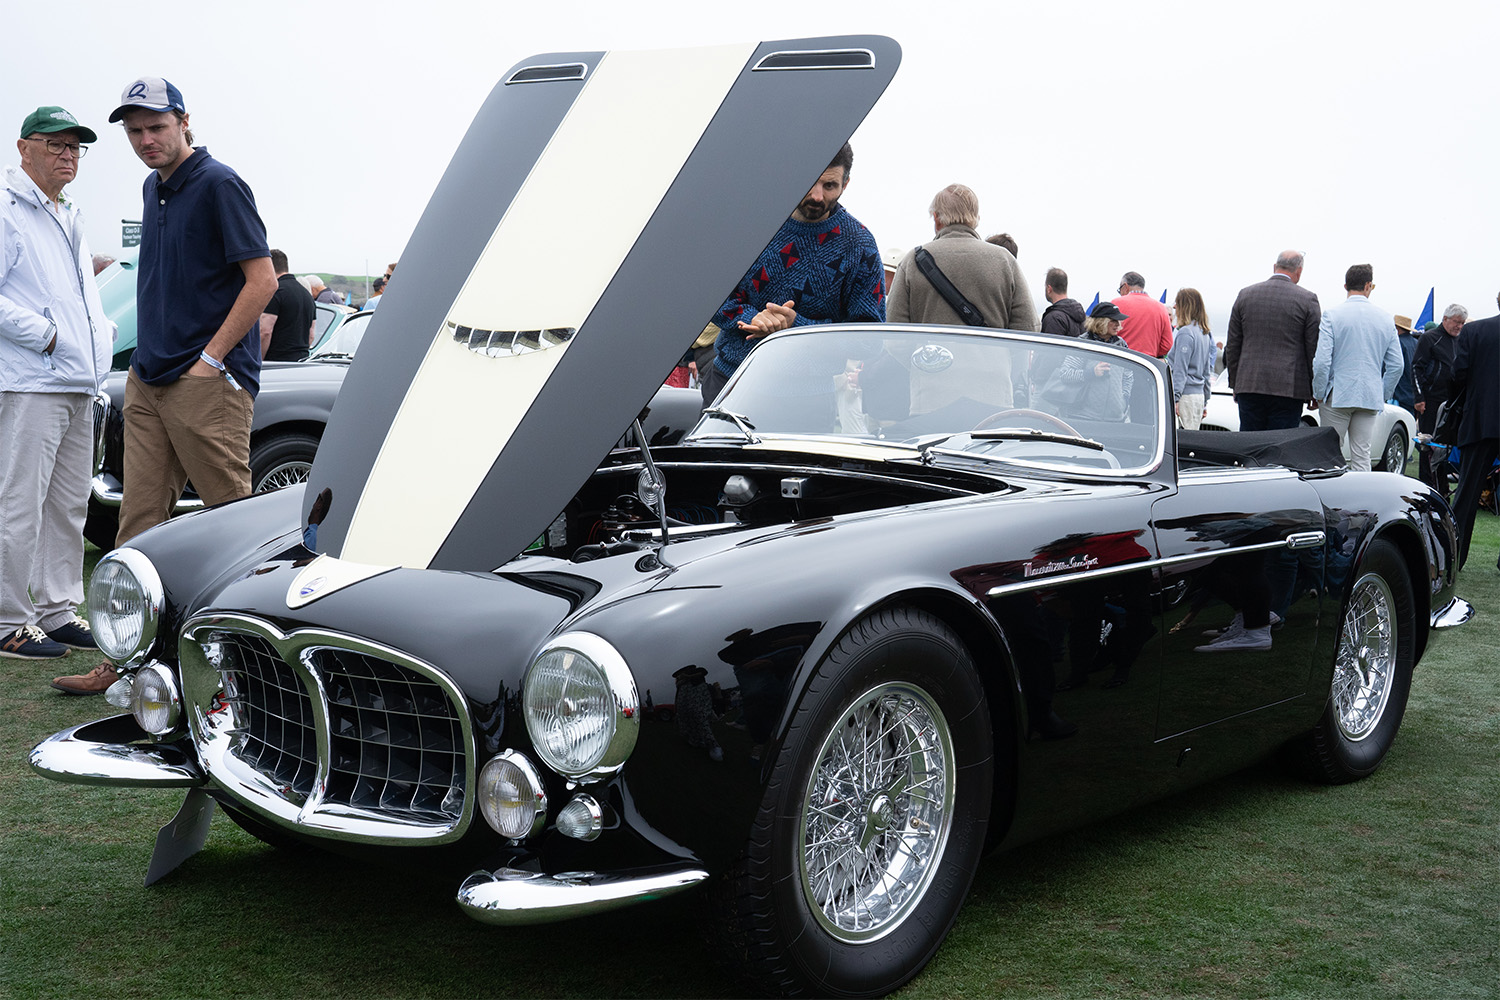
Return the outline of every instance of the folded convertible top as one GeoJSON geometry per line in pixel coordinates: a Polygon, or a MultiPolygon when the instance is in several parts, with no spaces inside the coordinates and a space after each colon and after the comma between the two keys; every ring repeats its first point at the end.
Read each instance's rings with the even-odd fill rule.
{"type": "Polygon", "coordinates": [[[1177,450],[1180,463],[1185,468],[1200,466],[1284,467],[1299,472],[1325,472],[1341,470],[1348,466],[1341,452],[1339,435],[1333,428],[1300,426],[1294,429],[1238,432],[1177,430],[1177,450]]]}

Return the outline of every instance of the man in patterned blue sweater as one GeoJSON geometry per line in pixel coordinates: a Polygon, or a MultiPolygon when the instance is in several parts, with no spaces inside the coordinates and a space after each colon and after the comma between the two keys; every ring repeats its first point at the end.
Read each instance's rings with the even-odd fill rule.
{"type": "Polygon", "coordinates": [[[877,245],[871,233],[838,202],[848,183],[853,156],[851,147],[846,143],[712,319],[720,329],[714,363],[704,376],[704,399],[713,399],[751,350],[756,340],[794,325],[885,321],[884,274],[877,245]]]}

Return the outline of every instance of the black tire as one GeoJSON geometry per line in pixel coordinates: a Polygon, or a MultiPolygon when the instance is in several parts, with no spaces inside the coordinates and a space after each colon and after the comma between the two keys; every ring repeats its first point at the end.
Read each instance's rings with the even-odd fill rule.
{"type": "Polygon", "coordinates": [[[1399,422],[1393,429],[1382,450],[1380,462],[1377,468],[1393,473],[1404,474],[1407,458],[1406,437],[1399,422]]]}
{"type": "Polygon", "coordinates": [[[84,538],[103,552],[109,552],[115,548],[119,525],[119,513],[118,508],[109,507],[90,496],[88,503],[86,520],[83,529],[84,538]]]}
{"type": "Polygon", "coordinates": [[[1303,738],[1303,766],[1312,778],[1331,785],[1362,779],[1377,769],[1397,736],[1408,698],[1415,663],[1416,617],[1412,585],[1404,561],[1395,547],[1387,541],[1377,540],[1370,545],[1359,567],[1340,620],[1340,632],[1327,705],[1315,728],[1303,738]]]}
{"type": "Polygon", "coordinates": [[[252,446],[249,458],[253,494],[267,492],[305,481],[312,465],[320,439],[305,433],[291,432],[264,439],[252,446]]]}
{"type": "Polygon", "coordinates": [[[984,847],[992,792],[992,737],[987,702],[971,658],[959,638],[933,615],[901,606],[879,612],[855,624],[832,648],[809,681],[774,763],[744,854],[716,885],[709,898],[722,954],[762,992],[880,997],[918,974],[943,941],[967,894],[984,847]],[[895,890],[881,891],[881,872],[899,875],[895,890]],[[861,767],[854,768],[849,746],[861,748],[861,767]],[[918,786],[931,794],[909,794],[918,786]]]}

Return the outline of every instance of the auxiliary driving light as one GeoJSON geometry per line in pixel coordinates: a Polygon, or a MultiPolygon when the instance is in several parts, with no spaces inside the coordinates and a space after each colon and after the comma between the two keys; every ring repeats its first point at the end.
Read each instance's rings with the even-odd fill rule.
{"type": "Polygon", "coordinates": [[[504,837],[518,840],[538,834],[545,827],[548,801],[545,788],[535,767],[521,754],[513,750],[506,750],[488,762],[481,771],[478,784],[480,809],[487,822],[504,837]]]}
{"type": "Polygon", "coordinates": [[[177,726],[181,712],[181,703],[175,679],[169,669],[153,662],[137,672],[131,692],[131,710],[138,725],[146,732],[159,736],[172,732],[177,726]]]}

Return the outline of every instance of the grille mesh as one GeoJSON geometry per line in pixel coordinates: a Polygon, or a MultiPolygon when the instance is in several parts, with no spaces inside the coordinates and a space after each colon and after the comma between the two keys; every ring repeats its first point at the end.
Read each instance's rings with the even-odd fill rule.
{"type": "Polygon", "coordinates": [[[317,772],[317,749],[314,709],[302,682],[268,642],[256,636],[236,636],[234,640],[238,670],[227,679],[229,692],[241,710],[243,740],[236,755],[256,769],[295,794],[288,798],[305,799],[313,790],[317,772]]]}
{"type": "Polygon", "coordinates": [[[462,813],[465,788],[465,742],[459,717],[442,686],[408,667],[352,650],[317,645],[303,651],[303,668],[289,665],[268,641],[253,634],[224,635],[228,653],[220,665],[226,695],[238,706],[239,734],[233,754],[281,786],[287,799],[301,802],[313,793],[318,771],[317,718],[320,714],[299,672],[309,666],[316,673],[325,692],[330,723],[330,757],[322,804],[348,806],[395,821],[452,822],[462,813]]]}

